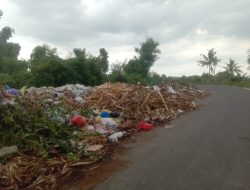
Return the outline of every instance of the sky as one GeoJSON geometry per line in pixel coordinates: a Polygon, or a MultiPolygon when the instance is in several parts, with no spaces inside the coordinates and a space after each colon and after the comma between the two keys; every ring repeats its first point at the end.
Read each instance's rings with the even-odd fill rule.
{"type": "MultiPolygon", "coordinates": [[[[15,33],[10,41],[16,42],[21,45],[21,50],[19,58],[28,59],[34,47],[38,45],[47,44],[58,49],[60,57],[68,57],[73,48],[86,48],[87,52],[93,55],[98,55],[99,48],[105,48],[109,54],[109,60],[111,64],[124,61],[130,59],[135,55],[134,48],[139,46],[147,37],[151,37],[160,43],[159,49],[161,50],[160,58],[155,63],[151,70],[160,74],[165,74],[168,76],[199,75],[207,70],[198,66],[197,61],[201,58],[199,54],[206,54],[209,49],[214,48],[218,56],[222,61],[221,66],[231,58],[241,65],[243,70],[246,72],[247,62],[247,50],[250,49],[250,0],[133,0],[42,0],[38,1],[30,0],[0,0],[0,8],[3,12],[3,16],[0,22],[0,27],[9,26],[15,29],[15,33]]],[[[219,71],[224,69],[219,68],[219,71]]]]}

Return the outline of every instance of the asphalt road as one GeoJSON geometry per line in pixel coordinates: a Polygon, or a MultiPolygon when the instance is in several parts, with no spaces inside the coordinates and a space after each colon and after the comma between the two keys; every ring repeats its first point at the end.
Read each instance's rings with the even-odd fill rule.
{"type": "Polygon", "coordinates": [[[170,129],[162,128],[157,128],[152,131],[143,133],[136,137],[138,141],[130,145],[127,145],[133,147],[127,152],[126,156],[122,156],[123,159],[131,161],[131,163],[127,169],[115,173],[102,183],[96,186],[94,190],[167,190],[250,190],[250,90],[247,90],[239,88],[218,86],[207,86],[200,86],[212,94],[199,102],[204,105],[201,109],[184,115],[172,122],[175,127],[170,129]]]}

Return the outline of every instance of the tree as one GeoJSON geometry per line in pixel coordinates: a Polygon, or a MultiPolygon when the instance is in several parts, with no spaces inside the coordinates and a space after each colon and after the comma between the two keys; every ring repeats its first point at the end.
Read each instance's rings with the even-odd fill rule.
{"type": "Polygon", "coordinates": [[[58,55],[57,54],[57,50],[56,48],[52,48],[48,45],[44,44],[43,45],[39,45],[34,48],[30,56],[30,60],[29,60],[31,68],[31,70],[36,66],[42,64],[48,63],[49,61],[54,60],[60,59],[58,55]]]}
{"type": "Polygon", "coordinates": [[[31,84],[35,86],[54,86],[54,87],[72,83],[74,82],[74,76],[73,78],[74,73],[72,70],[63,60],[58,59],[56,60],[51,60],[45,63],[38,65],[35,67],[34,67],[32,71],[31,84]]]}
{"type": "MultiPolygon", "coordinates": [[[[19,87],[19,86],[23,80],[17,77],[17,76],[21,77],[27,70],[27,62],[23,60],[18,60],[18,56],[21,48],[19,44],[18,43],[8,42],[8,41],[12,36],[14,32],[14,29],[10,27],[6,26],[0,30],[0,71],[1,79],[0,83],[3,84],[8,84],[15,87],[19,87]]],[[[2,12],[0,9],[0,19],[2,15],[2,12]]]]}
{"type": "Polygon", "coordinates": [[[72,70],[74,74],[74,75],[71,76],[75,78],[74,79],[75,83],[79,83],[92,86],[100,84],[105,81],[105,75],[103,72],[102,68],[99,63],[100,63],[100,59],[99,57],[95,57],[91,55],[87,55],[85,49],[83,49],[75,48],[73,51],[75,56],[70,58],[66,61],[72,70]]]}
{"type": "Polygon", "coordinates": [[[18,58],[19,53],[21,48],[19,44],[10,42],[7,41],[12,37],[13,32],[14,34],[14,29],[11,28],[7,26],[3,28],[2,29],[0,32],[0,59],[4,60],[2,59],[8,58],[17,60],[18,58]]]}
{"type": "Polygon", "coordinates": [[[122,63],[116,62],[118,63],[116,63],[111,66],[111,72],[109,76],[109,80],[112,82],[127,82],[124,71],[124,68],[126,60],[122,63]]]}
{"type": "Polygon", "coordinates": [[[108,56],[109,58],[108,53],[105,48],[101,48],[99,51],[100,55],[98,56],[99,60],[99,66],[104,74],[105,73],[108,71],[109,65],[108,56]]]}
{"type": "Polygon", "coordinates": [[[138,81],[146,79],[147,75],[148,76],[150,69],[153,66],[154,62],[160,57],[158,57],[161,52],[158,48],[159,44],[158,42],[154,41],[154,39],[152,38],[147,38],[145,42],[141,43],[141,44],[140,48],[135,48],[135,52],[138,54],[133,59],[129,60],[128,64],[125,65],[124,70],[126,75],[134,82],[138,82],[138,81]]]}
{"type": "Polygon", "coordinates": [[[201,55],[203,59],[204,60],[199,60],[198,63],[201,67],[208,67],[209,71],[210,72],[208,72],[211,77],[211,73],[213,73],[214,77],[215,75],[216,67],[220,61],[216,55],[216,50],[215,52],[213,47],[212,49],[208,50],[208,54],[207,56],[203,54],[201,54],[201,55]]]}
{"type": "Polygon", "coordinates": [[[243,71],[239,69],[242,67],[237,64],[239,63],[234,62],[236,61],[230,58],[229,61],[230,62],[225,64],[227,65],[224,67],[226,69],[226,73],[227,72],[232,76],[236,75],[234,74],[240,75],[242,72],[243,71]]]}
{"type": "Polygon", "coordinates": [[[135,48],[135,51],[138,55],[139,60],[143,61],[143,65],[145,65],[149,72],[150,67],[152,67],[155,61],[159,58],[158,55],[159,54],[162,52],[158,49],[159,43],[153,40],[155,39],[151,38],[147,38],[145,42],[142,43],[140,48],[135,48]]]}

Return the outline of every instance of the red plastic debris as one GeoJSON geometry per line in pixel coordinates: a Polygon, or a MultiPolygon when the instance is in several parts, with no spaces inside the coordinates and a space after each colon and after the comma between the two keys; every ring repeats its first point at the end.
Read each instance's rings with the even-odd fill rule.
{"type": "Polygon", "coordinates": [[[86,118],[80,115],[74,115],[71,119],[72,126],[73,125],[81,127],[85,127],[87,123],[87,122],[86,118]]]}
{"type": "Polygon", "coordinates": [[[147,130],[151,130],[154,126],[153,125],[148,123],[140,122],[138,126],[140,129],[147,130]]]}

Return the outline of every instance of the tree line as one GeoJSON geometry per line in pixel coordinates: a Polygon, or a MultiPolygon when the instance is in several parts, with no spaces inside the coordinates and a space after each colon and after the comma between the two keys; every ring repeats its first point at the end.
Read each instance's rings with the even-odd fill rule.
{"type": "MultiPolygon", "coordinates": [[[[95,56],[86,53],[86,49],[76,48],[73,49],[73,55],[67,58],[62,58],[58,56],[57,49],[49,46],[45,44],[37,46],[34,48],[28,60],[19,60],[18,58],[21,47],[18,43],[9,42],[15,30],[7,26],[0,31],[0,83],[4,85],[8,84],[13,87],[19,88],[23,86],[60,86],[65,84],[76,83],[92,86],[98,85],[106,81],[117,82],[127,82],[131,83],[151,81],[151,77],[161,81],[162,76],[155,73],[150,73],[150,69],[159,56],[160,50],[158,49],[159,43],[152,38],[148,38],[138,47],[134,49],[137,55],[127,62],[122,64],[113,64],[109,73],[109,56],[107,51],[104,47],[99,49],[99,55],[95,56]]],[[[0,10],[0,19],[3,13],[0,10]]]]}
{"type": "MultiPolygon", "coordinates": [[[[202,59],[201,59],[197,61],[199,66],[203,67],[207,67],[208,71],[208,73],[203,73],[200,78],[196,77],[200,82],[205,82],[210,83],[214,82],[215,83],[229,84],[239,86],[241,82],[244,87],[244,83],[248,83],[247,84],[250,88],[250,82],[248,76],[247,78],[247,73],[244,73],[241,66],[234,59],[230,58],[228,62],[222,62],[222,60],[217,57],[217,52],[216,52],[213,47],[212,49],[208,50],[207,55],[203,54],[201,54],[202,59]],[[216,74],[217,67],[220,67],[224,69],[224,71],[218,72],[216,74]]],[[[248,68],[246,69],[250,70],[250,50],[248,50],[247,53],[247,58],[248,68]]]]}

